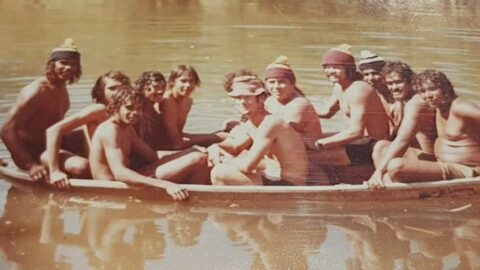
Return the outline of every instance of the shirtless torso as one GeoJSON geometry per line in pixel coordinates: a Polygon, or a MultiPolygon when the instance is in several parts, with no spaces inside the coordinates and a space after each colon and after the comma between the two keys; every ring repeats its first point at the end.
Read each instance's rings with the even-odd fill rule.
{"type": "Polygon", "coordinates": [[[2,139],[11,153],[14,161],[19,168],[29,170],[33,163],[38,163],[41,153],[45,150],[46,132],[47,128],[53,124],[63,119],[70,106],[70,102],[65,83],[60,85],[54,85],[48,81],[44,76],[31,83],[22,89],[16,102],[9,113],[2,129],[2,139]]]}
{"type": "Polygon", "coordinates": [[[302,139],[307,145],[311,145],[314,141],[322,136],[322,131],[319,119],[313,106],[308,99],[297,94],[295,97],[286,104],[279,103],[274,97],[269,97],[265,102],[265,107],[267,111],[278,116],[291,125],[296,131],[302,135],[302,139]]]}
{"type": "Polygon", "coordinates": [[[475,114],[469,115],[469,109],[476,106],[470,102],[460,98],[456,98],[452,103],[449,113],[443,113],[437,110],[436,115],[436,122],[438,133],[438,137],[435,143],[435,156],[440,160],[444,162],[458,163],[471,166],[480,166],[480,126],[478,120],[474,119],[475,114]]]}

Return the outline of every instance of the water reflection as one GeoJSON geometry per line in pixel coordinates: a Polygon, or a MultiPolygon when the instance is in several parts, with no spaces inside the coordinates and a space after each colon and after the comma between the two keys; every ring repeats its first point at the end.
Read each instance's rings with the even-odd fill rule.
{"type": "MultiPolygon", "coordinates": [[[[281,0],[160,0],[138,1],[89,0],[81,1],[48,0],[0,0],[0,124],[19,90],[42,72],[49,49],[67,36],[73,36],[81,48],[85,74],[80,83],[70,88],[73,112],[90,103],[89,92],[95,78],[108,70],[123,70],[134,78],[146,70],[159,70],[166,74],[174,66],[185,63],[195,66],[204,82],[197,93],[186,130],[198,133],[216,130],[225,119],[239,117],[230,100],[220,88],[225,73],[247,67],[260,74],[271,60],[278,55],[287,55],[297,76],[299,85],[313,102],[321,104],[330,93],[331,87],[321,71],[320,60],[328,48],[344,42],[352,44],[354,51],[370,49],[387,59],[406,61],[416,72],[426,68],[435,68],[446,72],[461,95],[478,101],[480,58],[479,1],[473,0],[299,0],[295,1],[281,0]]],[[[480,263],[480,225],[478,219],[480,201],[457,198],[440,202],[418,201],[407,203],[368,202],[335,204],[300,202],[198,202],[187,204],[162,204],[130,198],[95,197],[87,195],[71,196],[39,192],[25,193],[14,189],[0,180],[0,268],[45,269],[287,269],[476,269],[480,263]]],[[[326,131],[342,129],[344,121],[340,118],[321,123],[326,131]]],[[[0,155],[6,155],[5,148],[0,144],[0,155]]]]}
{"type": "MultiPolygon", "coordinates": [[[[176,261],[183,261],[182,269],[221,269],[226,261],[213,261],[206,267],[195,263],[202,260],[202,253],[190,253],[188,261],[184,261],[182,253],[165,251],[181,248],[196,249],[210,247],[214,253],[219,248],[231,253],[232,269],[245,269],[241,265],[246,263],[247,269],[317,269],[325,267],[331,269],[475,269],[480,261],[480,223],[475,217],[480,210],[468,203],[466,207],[448,208],[449,202],[424,202],[419,210],[416,204],[395,203],[372,212],[366,203],[355,206],[316,203],[286,202],[286,208],[254,205],[250,203],[230,204],[230,208],[205,202],[194,207],[183,204],[161,204],[133,198],[101,198],[78,194],[74,196],[63,194],[45,193],[37,190],[35,194],[11,188],[8,193],[4,213],[0,220],[0,247],[7,265],[21,269],[43,268],[50,269],[143,269],[147,266],[175,269],[176,261]]],[[[458,201],[451,206],[459,206],[458,201]]]]}

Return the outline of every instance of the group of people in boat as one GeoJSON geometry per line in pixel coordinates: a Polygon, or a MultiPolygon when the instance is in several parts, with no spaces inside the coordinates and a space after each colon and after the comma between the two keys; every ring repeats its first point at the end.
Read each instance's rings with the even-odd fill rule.
{"type": "Polygon", "coordinates": [[[333,85],[332,95],[321,108],[316,108],[297,86],[295,73],[283,55],[266,67],[263,80],[251,70],[243,69],[227,74],[224,86],[228,96],[232,97],[242,116],[240,120],[228,122],[222,131],[209,134],[190,134],[183,130],[193,102],[191,94],[201,83],[198,73],[191,65],[180,65],[166,78],[158,71],[144,72],[133,84],[125,73],[118,71],[107,72],[97,79],[91,91],[93,104],[66,117],[70,102],[66,86],[78,81],[82,73],[79,50],[70,38],[53,50],[47,62],[45,75],[32,82],[22,89],[1,130],[1,137],[18,168],[28,171],[33,180],[43,180],[58,188],[69,188],[69,177],[124,181],[131,184],[143,184],[165,189],[173,198],[180,200],[188,197],[188,192],[177,183],[227,185],[305,185],[319,166],[346,166],[358,164],[373,164],[376,170],[367,182],[371,188],[383,188],[386,183],[442,180],[480,176],[480,107],[475,102],[457,96],[451,83],[443,72],[436,70],[426,70],[416,74],[405,62],[387,61],[369,51],[362,51],[358,67],[348,44],[332,48],[324,54],[322,64],[326,77],[333,85]],[[330,118],[340,111],[345,115],[346,127],[339,132],[323,133],[320,119],[330,118]]]}

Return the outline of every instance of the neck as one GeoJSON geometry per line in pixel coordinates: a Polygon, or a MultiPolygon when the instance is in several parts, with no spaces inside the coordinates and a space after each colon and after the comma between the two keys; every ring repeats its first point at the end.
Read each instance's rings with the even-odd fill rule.
{"type": "Polygon", "coordinates": [[[344,79],[344,80],[338,82],[338,83],[341,87],[343,91],[344,91],[354,82],[348,79],[344,79]]]}
{"type": "Polygon", "coordinates": [[[287,97],[283,100],[279,100],[277,101],[283,105],[286,105],[287,104],[295,98],[299,96],[299,95],[296,91],[296,89],[291,95],[287,97]]]}
{"type": "Polygon", "coordinates": [[[128,124],[127,124],[121,120],[120,116],[117,114],[116,114],[112,116],[111,121],[114,124],[120,127],[120,128],[124,128],[128,126],[128,124]]]}
{"type": "Polygon", "coordinates": [[[247,115],[249,120],[251,121],[253,125],[258,127],[263,120],[269,113],[263,108],[260,109],[247,115]]]}

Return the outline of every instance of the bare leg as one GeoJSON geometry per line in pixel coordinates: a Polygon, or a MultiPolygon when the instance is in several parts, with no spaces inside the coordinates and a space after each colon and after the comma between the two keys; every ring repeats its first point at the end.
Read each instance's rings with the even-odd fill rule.
{"type": "MultiPolygon", "coordinates": [[[[76,178],[86,179],[91,178],[91,174],[88,159],[85,158],[64,150],[60,150],[59,157],[60,169],[71,177],[76,178]]],[[[46,165],[48,165],[48,163],[45,152],[41,156],[41,162],[46,165]]]]}
{"type": "Polygon", "coordinates": [[[262,179],[261,175],[254,173],[244,173],[232,166],[227,164],[218,164],[212,169],[211,174],[212,184],[217,185],[262,185],[262,179]]]}
{"type": "Polygon", "coordinates": [[[383,158],[386,151],[391,143],[390,141],[382,140],[376,143],[373,149],[372,156],[375,168],[377,168],[377,167],[379,163],[383,158]]]}
{"type": "Polygon", "coordinates": [[[406,182],[404,183],[417,182],[432,181],[443,180],[443,175],[442,170],[440,166],[437,162],[411,159],[403,158],[395,158],[390,161],[388,165],[387,170],[388,175],[393,182],[406,182]]]}
{"type": "Polygon", "coordinates": [[[197,145],[203,146],[206,147],[210,146],[212,144],[220,142],[224,140],[228,135],[228,133],[224,132],[216,132],[218,133],[204,134],[184,134],[184,137],[190,146],[197,145]]]}
{"type": "Polygon", "coordinates": [[[147,175],[155,175],[156,178],[162,179],[177,183],[208,183],[208,174],[200,169],[207,166],[207,159],[206,155],[192,149],[183,151],[178,152],[161,159],[139,170],[138,172],[147,175]],[[197,179],[201,177],[206,177],[206,179],[197,179]]]}

